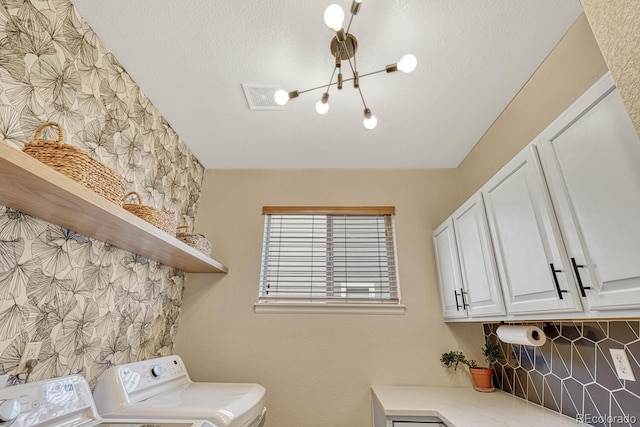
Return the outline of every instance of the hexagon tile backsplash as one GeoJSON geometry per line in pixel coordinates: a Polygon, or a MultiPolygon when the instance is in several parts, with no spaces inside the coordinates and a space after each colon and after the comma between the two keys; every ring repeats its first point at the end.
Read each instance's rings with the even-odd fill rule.
{"type": "Polygon", "coordinates": [[[495,332],[500,323],[483,324],[486,341],[500,344],[504,359],[494,364],[494,384],[497,388],[594,426],[640,426],[640,322],[636,320],[625,321],[577,322],[557,322],[531,323],[541,328],[547,336],[547,342],[541,347],[507,344],[500,341],[495,332]],[[624,349],[638,381],[622,380],[618,379],[609,349],[624,349]]]}

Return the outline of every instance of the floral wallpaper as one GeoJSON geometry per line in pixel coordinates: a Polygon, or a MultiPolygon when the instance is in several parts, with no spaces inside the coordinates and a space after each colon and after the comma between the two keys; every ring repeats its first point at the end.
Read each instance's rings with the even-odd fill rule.
{"type": "MultiPolygon", "coordinates": [[[[78,147],[125,177],[127,190],[140,192],[144,204],[176,213],[178,224],[193,225],[204,171],[202,166],[114,56],[109,52],[69,0],[0,0],[0,142],[19,148],[32,139],[36,128],[45,121],[59,122],[65,132],[65,142],[78,147]]],[[[0,205],[0,374],[14,372],[26,342],[41,340],[43,347],[30,381],[80,372],[93,384],[101,372],[110,365],[171,354],[181,305],[184,275],[176,270],[0,205]]],[[[47,139],[56,139],[55,134],[44,133],[47,139]]]]}

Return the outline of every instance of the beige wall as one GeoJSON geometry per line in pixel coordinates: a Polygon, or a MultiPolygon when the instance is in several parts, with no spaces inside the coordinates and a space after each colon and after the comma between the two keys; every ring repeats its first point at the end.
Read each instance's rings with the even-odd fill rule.
{"type": "Polygon", "coordinates": [[[464,201],[471,195],[527,144],[532,140],[601,76],[607,72],[607,68],[586,18],[581,16],[517,95],[498,118],[458,168],[462,196],[464,201]]]}
{"type": "Polygon", "coordinates": [[[614,79],[637,132],[640,136],[640,5],[637,0],[581,0],[585,12],[604,57],[614,79]]]}
{"type": "Polygon", "coordinates": [[[198,219],[198,230],[214,242],[213,255],[231,268],[228,275],[188,275],[175,352],[184,358],[195,381],[259,382],[267,388],[269,416],[268,427],[370,427],[369,389],[372,384],[396,384],[471,385],[464,373],[458,373],[452,381],[439,362],[440,353],[452,349],[462,349],[477,358],[484,334],[479,324],[445,326],[442,319],[430,232],[461,202],[455,170],[297,170],[208,170],[205,175],[198,219]],[[402,298],[407,307],[405,315],[275,314],[255,314],[253,310],[258,291],[263,219],[260,208],[265,205],[393,205],[397,207],[396,224],[402,298]]]}

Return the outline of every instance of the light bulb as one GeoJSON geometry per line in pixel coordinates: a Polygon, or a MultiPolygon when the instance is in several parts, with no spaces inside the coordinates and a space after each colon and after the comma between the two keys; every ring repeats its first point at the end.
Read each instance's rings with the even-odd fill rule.
{"type": "Polygon", "coordinates": [[[288,102],[289,98],[289,97],[288,93],[284,90],[280,89],[281,90],[277,90],[274,94],[274,101],[279,105],[284,105],[288,102]]]}
{"type": "Polygon", "coordinates": [[[328,101],[329,97],[329,93],[325,92],[322,96],[321,100],[316,103],[316,111],[320,114],[322,115],[327,113],[329,109],[328,101]]]}
{"type": "Polygon", "coordinates": [[[322,101],[318,101],[316,104],[316,110],[319,114],[323,115],[327,113],[329,109],[329,104],[327,103],[323,103],[322,101]]]}
{"type": "Polygon", "coordinates": [[[397,68],[402,71],[406,73],[410,73],[411,72],[416,68],[417,64],[417,60],[415,56],[411,54],[407,54],[406,56],[405,54],[397,64],[397,68]]]}
{"type": "Polygon", "coordinates": [[[364,127],[369,130],[374,129],[377,125],[377,118],[373,115],[369,115],[371,116],[367,118],[367,117],[364,118],[363,123],[364,127]]]}
{"type": "Polygon", "coordinates": [[[344,12],[340,5],[334,4],[330,4],[326,9],[324,13],[324,20],[327,26],[332,29],[336,31],[341,30],[344,20],[344,12]]]}

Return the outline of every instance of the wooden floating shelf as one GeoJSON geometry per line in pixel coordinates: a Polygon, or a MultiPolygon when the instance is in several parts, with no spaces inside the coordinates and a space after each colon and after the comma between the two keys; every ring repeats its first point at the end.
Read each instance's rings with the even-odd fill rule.
{"type": "Polygon", "coordinates": [[[0,140],[0,204],[69,229],[73,231],[112,245],[185,272],[196,273],[228,273],[228,268],[165,232],[157,228],[78,183],[0,140]]]}

